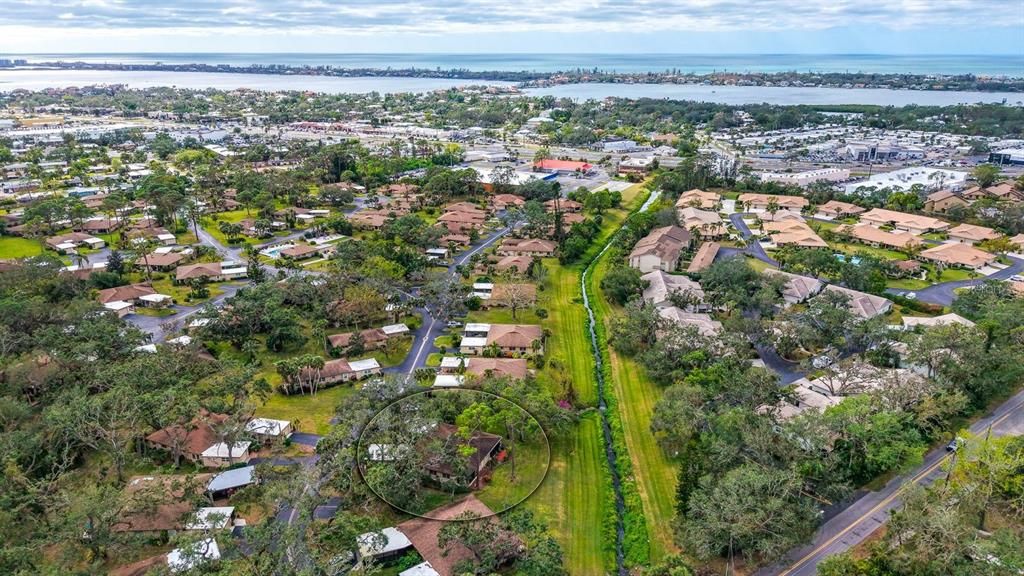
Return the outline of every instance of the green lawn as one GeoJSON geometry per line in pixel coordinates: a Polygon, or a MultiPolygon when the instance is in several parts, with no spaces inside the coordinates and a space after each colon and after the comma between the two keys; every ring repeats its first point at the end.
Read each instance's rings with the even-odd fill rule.
{"type": "Polygon", "coordinates": [[[516,451],[515,470],[515,479],[512,478],[512,463],[508,459],[503,463],[496,465],[489,483],[475,495],[495,512],[500,512],[518,504],[530,495],[541,483],[547,470],[550,458],[549,447],[543,436],[540,441],[529,444],[520,443],[513,447],[516,451]]]}
{"type": "Polygon", "coordinates": [[[574,431],[559,438],[552,438],[552,462],[547,476],[536,493],[525,502],[526,506],[548,522],[550,530],[563,549],[565,569],[573,576],[588,576],[608,573],[607,567],[614,566],[614,557],[604,558],[602,524],[606,505],[614,505],[605,496],[610,477],[605,456],[600,419],[596,411],[583,415],[574,431]]]}
{"type": "MultiPolygon", "coordinates": [[[[165,274],[163,279],[154,279],[152,284],[154,289],[159,293],[166,294],[172,296],[177,304],[189,306],[198,305],[203,303],[208,299],[186,300],[191,291],[190,286],[174,284],[171,280],[173,272],[165,274]]],[[[218,296],[224,292],[215,284],[208,284],[209,297],[218,296]]],[[[142,273],[140,281],[145,281],[145,275],[142,273]]]]}
{"type": "Polygon", "coordinates": [[[834,250],[846,254],[854,255],[859,252],[867,253],[883,260],[904,260],[908,259],[906,253],[882,248],[878,248],[866,245],[853,243],[831,242],[830,247],[834,250]]]}
{"type": "Polygon", "coordinates": [[[774,270],[775,268],[764,262],[756,258],[751,257],[747,256],[746,259],[748,265],[759,272],[763,272],[770,269],[774,270]]]}
{"type": "Polygon", "coordinates": [[[354,392],[352,385],[344,384],[318,391],[315,396],[305,395],[297,395],[287,396],[276,392],[272,394],[265,404],[256,410],[256,415],[261,417],[290,420],[296,430],[324,435],[328,432],[330,426],[329,421],[334,414],[335,408],[343,399],[354,392]]]}
{"type": "Polygon", "coordinates": [[[2,236],[0,239],[0,259],[10,259],[30,257],[40,255],[43,251],[42,247],[38,241],[26,238],[10,236],[2,236]]]}
{"type": "MultiPolygon", "coordinates": [[[[678,550],[673,541],[672,521],[675,514],[676,466],[663,452],[650,430],[654,407],[663,390],[650,380],[644,368],[631,358],[623,357],[610,350],[611,378],[610,385],[616,398],[638,491],[642,501],[650,543],[650,559],[655,562],[678,550]]],[[[594,299],[593,305],[598,318],[610,326],[610,320],[622,309],[608,302],[598,287],[610,264],[606,255],[594,268],[592,277],[588,279],[594,299]]]]}
{"type": "Polygon", "coordinates": [[[177,311],[170,308],[152,308],[137,306],[134,313],[140,315],[155,317],[167,317],[175,315],[177,311]]]}

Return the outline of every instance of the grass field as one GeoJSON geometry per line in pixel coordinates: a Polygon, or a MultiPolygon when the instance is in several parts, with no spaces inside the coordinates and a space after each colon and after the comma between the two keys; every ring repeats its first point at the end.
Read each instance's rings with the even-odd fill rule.
{"type": "Polygon", "coordinates": [[[315,396],[303,395],[287,396],[274,392],[265,404],[256,410],[256,416],[287,420],[291,421],[296,430],[324,435],[328,432],[330,426],[329,421],[334,414],[335,408],[343,399],[354,392],[352,385],[344,384],[319,391],[315,396]]]}
{"type": "MultiPolygon", "coordinates": [[[[611,364],[611,384],[620,414],[638,491],[642,501],[650,544],[651,561],[658,561],[668,554],[676,551],[671,523],[675,513],[676,467],[658,445],[650,429],[655,404],[663,391],[649,379],[644,368],[630,358],[622,357],[611,350],[609,356],[611,364]]],[[[598,287],[610,264],[606,255],[594,268],[593,276],[589,278],[595,313],[609,327],[611,318],[622,310],[608,302],[598,287]]]]}
{"type": "Polygon", "coordinates": [[[515,479],[512,478],[512,463],[507,460],[495,468],[490,482],[475,495],[495,512],[501,512],[523,501],[538,487],[543,479],[549,463],[549,447],[545,439],[531,444],[515,444],[516,456],[515,466],[516,474],[515,479]]]}
{"type": "Polygon", "coordinates": [[[8,259],[32,257],[41,254],[43,250],[39,242],[31,239],[11,236],[4,236],[0,238],[0,259],[8,259]]]}
{"type": "Polygon", "coordinates": [[[604,558],[602,544],[602,521],[608,501],[605,497],[605,487],[609,474],[605,457],[600,421],[598,413],[592,412],[583,415],[574,432],[552,439],[552,462],[546,478],[536,493],[524,504],[547,522],[552,533],[563,549],[565,569],[573,576],[585,576],[605,574],[608,560],[614,566],[614,558],[604,558]]]}
{"type": "Polygon", "coordinates": [[[860,252],[867,253],[883,260],[907,260],[907,255],[902,252],[860,244],[835,242],[831,242],[830,247],[834,250],[846,254],[854,255],[860,252]]]}

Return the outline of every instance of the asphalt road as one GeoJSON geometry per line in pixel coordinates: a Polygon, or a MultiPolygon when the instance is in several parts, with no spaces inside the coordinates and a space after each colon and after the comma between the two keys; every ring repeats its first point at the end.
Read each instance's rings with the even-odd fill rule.
{"type": "MultiPolygon", "coordinates": [[[[749,242],[746,248],[743,252],[774,267],[779,267],[779,263],[768,256],[763,247],[756,241],[749,242]]],[[[744,213],[734,213],[729,215],[729,218],[734,227],[738,230],[743,238],[749,241],[753,235],[747,224],[743,220],[744,213]]]]}
{"type": "MultiPolygon", "coordinates": [[[[943,447],[934,450],[927,454],[922,464],[911,472],[894,478],[879,491],[867,493],[820,527],[811,544],[793,552],[780,564],[759,570],[755,576],[815,576],[818,564],[828,557],[845,552],[862,542],[878,528],[887,522],[890,512],[899,507],[901,503],[900,497],[904,489],[915,484],[927,486],[945,477],[944,465],[952,456],[943,447]]],[[[981,439],[990,427],[993,436],[1024,435],[1024,391],[1021,391],[995,409],[991,414],[970,426],[971,433],[981,439]]]]}
{"type": "Polygon", "coordinates": [[[888,290],[896,294],[915,293],[918,300],[945,306],[949,306],[956,298],[955,290],[962,288],[979,285],[988,280],[1005,280],[1024,271],[1024,261],[1013,257],[1008,257],[1012,263],[1006,268],[986,277],[971,280],[955,281],[934,284],[926,288],[914,291],[906,290],[888,290]]]}
{"type": "MultiPolygon", "coordinates": [[[[426,366],[426,361],[431,353],[437,351],[434,341],[445,331],[446,327],[445,323],[433,317],[427,308],[418,309],[424,319],[421,325],[413,334],[414,339],[412,351],[401,364],[388,368],[387,372],[410,375],[417,369],[426,366]]],[[[455,275],[457,267],[463,265],[474,255],[491,245],[509,232],[509,228],[502,228],[487,236],[475,246],[457,256],[449,266],[448,271],[449,275],[455,275]]]]}

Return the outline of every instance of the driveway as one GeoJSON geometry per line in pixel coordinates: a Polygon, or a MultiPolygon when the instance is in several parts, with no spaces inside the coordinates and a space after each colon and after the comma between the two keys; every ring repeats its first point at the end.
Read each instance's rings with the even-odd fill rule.
{"type": "Polygon", "coordinates": [[[290,437],[291,442],[307,446],[316,447],[318,443],[323,437],[319,435],[310,433],[294,432],[290,437]]]}
{"type": "Polygon", "coordinates": [[[899,295],[904,295],[911,292],[916,293],[916,298],[922,301],[947,306],[951,305],[956,297],[955,291],[962,288],[977,286],[989,280],[1006,280],[1021,273],[1024,268],[1024,260],[1010,256],[1011,264],[987,277],[968,280],[947,282],[935,284],[926,288],[917,290],[890,289],[886,292],[899,295]]]}
{"type": "Polygon", "coordinates": [[[769,265],[778,268],[780,264],[768,255],[758,241],[749,241],[754,236],[749,227],[743,219],[746,213],[734,213],[729,215],[730,221],[739,232],[743,239],[748,241],[747,247],[742,250],[722,248],[720,254],[724,254],[741,252],[745,254],[753,257],[769,265]]]}

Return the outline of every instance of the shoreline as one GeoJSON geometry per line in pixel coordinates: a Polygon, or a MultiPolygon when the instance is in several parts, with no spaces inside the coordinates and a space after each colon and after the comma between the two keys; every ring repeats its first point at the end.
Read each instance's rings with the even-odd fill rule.
{"type": "Polygon", "coordinates": [[[970,74],[952,75],[842,72],[745,72],[680,73],[676,71],[632,73],[572,70],[554,72],[508,71],[495,70],[475,71],[461,68],[433,69],[412,67],[396,68],[313,66],[299,66],[275,64],[246,66],[192,63],[182,64],[143,64],[47,61],[0,67],[0,75],[8,71],[22,72],[41,71],[176,72],[320,77],[329,78],[405,78],[514,83],[519,90],[586,84],[711,86],[858,89],[883,89],[934,92],[1024,93],[1024,77],[989,77],[970,74]]]}

